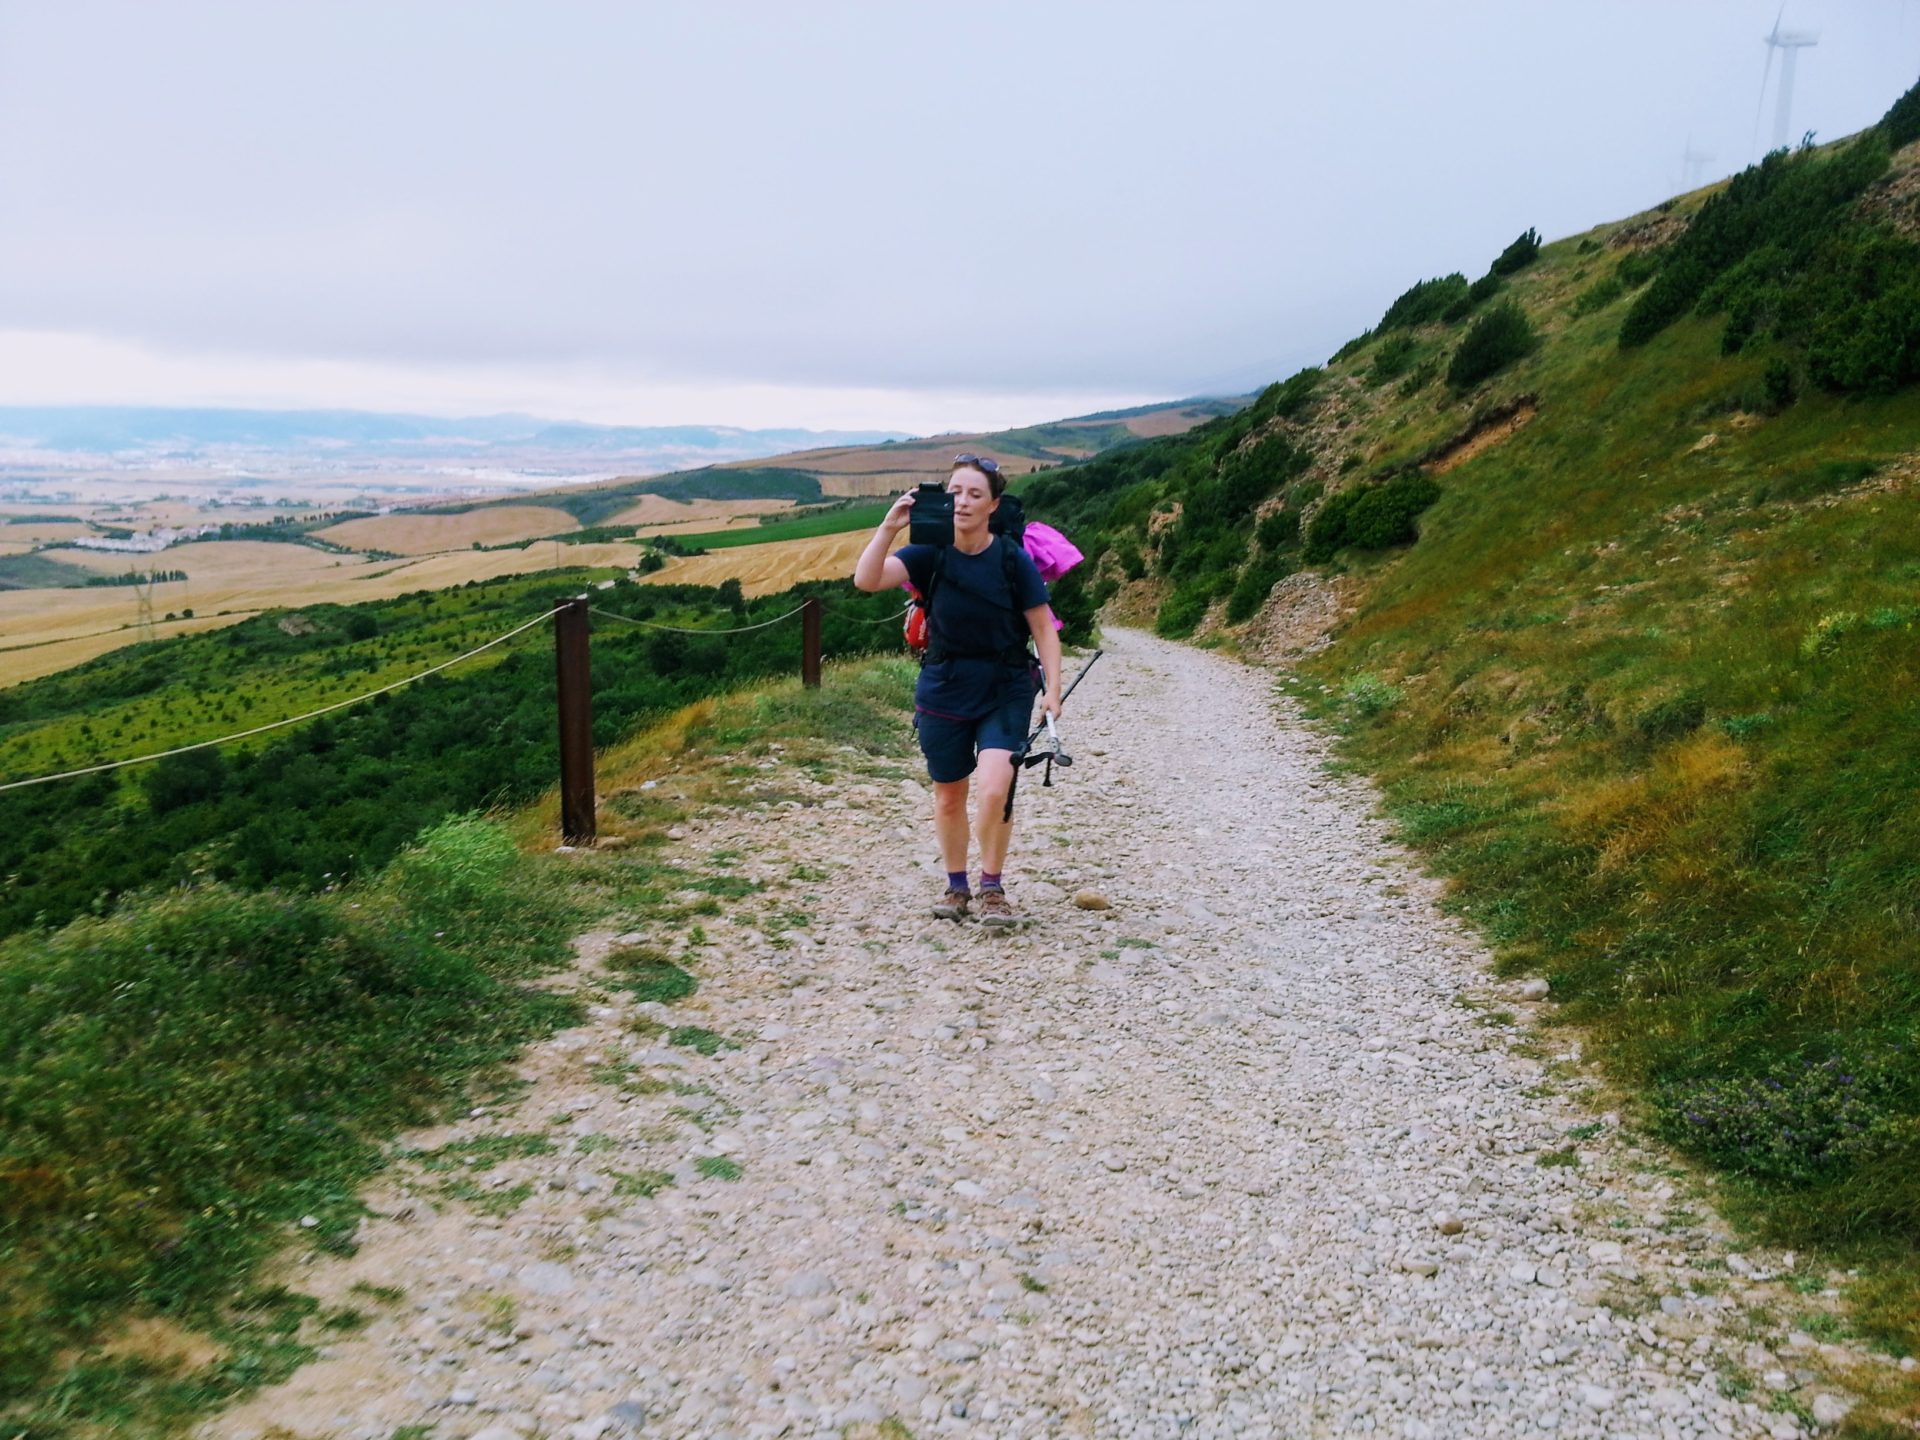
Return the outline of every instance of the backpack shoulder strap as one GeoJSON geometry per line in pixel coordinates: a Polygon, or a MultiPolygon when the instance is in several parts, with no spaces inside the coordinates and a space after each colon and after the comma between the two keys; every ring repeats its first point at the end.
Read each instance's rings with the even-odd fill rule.
{"type": "Polygon", "coordinates": [[[920,602],[930,616],[933,599],[942,579],[945,575],[947,559],[950,547],[943,545],[937,548],[936,557],[929,575],[927,584],[922,594],[920,602]]]}

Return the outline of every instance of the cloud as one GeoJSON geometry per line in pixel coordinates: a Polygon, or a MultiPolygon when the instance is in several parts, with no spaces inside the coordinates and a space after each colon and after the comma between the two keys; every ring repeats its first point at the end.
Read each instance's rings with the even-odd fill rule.
{"type": "MultiPolygon", "coordinates": [[[[1724,173],[1744,163],[1773,0],[1547,6],[1528,0],[1310,8],[1218,0],[1178,12],[1140,3],[722,6],[335,3],[324,6],[98,3],[0,9],[0,168],[8,175],[10,215],[0,230],[0,308],[21,330],[108,338],[198,362],[212,383],[222,354],[380,374],[516,376],[543,396],[573,371],[694,395],[1189,394],[1206,377],[1325,357],[1421,275],[1479,269],[1529,224],[1553,237],[1640,209],[1673,190],[1688,140],[1724,173]]],[[[1896,0],[1792,0],[1792,21],[1824,35],[1800,65],[1795,124],[1833,135],[1871,122],[1911,80],[1896,0]]]]}

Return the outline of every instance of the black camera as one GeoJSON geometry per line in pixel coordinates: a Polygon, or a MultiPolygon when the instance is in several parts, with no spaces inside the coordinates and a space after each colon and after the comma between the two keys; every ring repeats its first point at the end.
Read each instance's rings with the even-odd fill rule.
{"type": "Polygon", "coordinates": [[[941,546],[952,545],[954,537],[954,506],[952,494],[940,482],[928,481],[917,485],[910,513],[909,528],[909,543],[941,546]]]}

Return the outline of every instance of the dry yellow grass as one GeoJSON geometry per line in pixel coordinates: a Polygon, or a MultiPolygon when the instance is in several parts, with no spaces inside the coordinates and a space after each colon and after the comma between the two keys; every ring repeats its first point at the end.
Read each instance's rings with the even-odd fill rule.
{"type": "Polygon", "coordinates": [[[12,548],[16,543],[23,543],[28,548],[36,544],[46,544],[77,539],[94,533],[89,525],[49,521],[38,521],[31,523],[8,524],[0,528],[0,543],[12,548]]]}
{"type": "MultiPolygon", "coordinates": [[[[186,569],[190,579],[154,586],[155,635],[161,638],[218,628],[263,610],[323,603],[350,604],[561,566],[629,567],[639,558],[639,547],[629,544],[562,546],[536,545],[524,550],[462,551],[410,560],[374,562],[361,557],[332,555],[302,546],[267,542],[231,541],[190,545],[163,552],[162,567],[186,569]],[[165,621],[164,614],[194,608],[193,619],[165,621]]],[[[58,672],[138,640],[136,594],[131,588],[0,592],[0,686],[58,672]]],[[[90,556],[109,570],[125,565],[126,556],[90,556]]],[[[49,552],[62,559],[88,552],[49,552]]]]}
{"type": "Polygon", "coordinates": [[[693,526],[703,529],[723,529],[735,522],[791,509],[792,502],[785,500],[714,500],[680,501],[657,495],[646,495],[612,517],[606,524],[647,527],[649,533],[664,533],[693,526]]]}
{"type": "Polygon", "coordinates": [[[844,534],[742,547],[671,561],[664,569],[644,578],[649,583],[717,585],[730,578],[739,578],[745,595],[754,596],[775,593],[807,580],[851,578],[854,563],[872,534],[864,530],[844,534]]]}
{"type": "Polygon", "coordinates": [[[393,514],[346,521],[316,532],[317,538],[358,550],[379,550],[397,554],[422,555],[471,548],[472,544],[500,545],[578,530],[579,522],[566,511],[553,507],[528,505],[478,509],[456,514],[393,514]]]}

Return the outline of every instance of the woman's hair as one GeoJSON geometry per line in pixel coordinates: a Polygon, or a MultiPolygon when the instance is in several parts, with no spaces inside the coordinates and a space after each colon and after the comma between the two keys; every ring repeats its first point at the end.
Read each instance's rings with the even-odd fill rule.
{"type": "Polygon", "coordinates": [[[972,470],[981,475],[989,485],[991,497],[997,500],[1003,494],[1006,484],[1006,479],[997,466],[990,471],[972,460],[954,464],[952,473],[957,473],[962,470],[972,470]]]}

